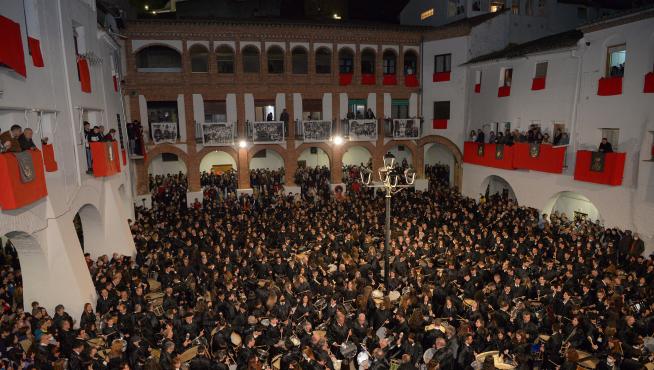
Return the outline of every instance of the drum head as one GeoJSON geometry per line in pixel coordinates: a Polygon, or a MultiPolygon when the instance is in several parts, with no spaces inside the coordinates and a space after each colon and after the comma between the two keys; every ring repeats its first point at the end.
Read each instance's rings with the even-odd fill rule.
{"type": "Polygon", "coordinates": [[[386,338],[387,333],[387,329],[383,326],[378,329],[377,329],[376,333],[375,333],[379,340],[386,338]]]}
{"type": "Polygon", "coordinates": [[[360,366],[366,362],[370,361],[369,360],[369,356],[367,352],[360,352],[356,357],[357,364],[360,366]]]}
{"type": "Polygon", "coordinates": [[[391,302],[395,302],[396,301],[400,298],[401,295],[399,291],[393,290],[395,291],[391,291],[388,296],[391,302]]]}
{"type": "Polygon", "coordinates": [[[434,348],[430,348],[426,350],[423,355],[423,362],[426,364],[428,364],[432,359],[433,358],[436,351],[436,349],[434,348]]]}

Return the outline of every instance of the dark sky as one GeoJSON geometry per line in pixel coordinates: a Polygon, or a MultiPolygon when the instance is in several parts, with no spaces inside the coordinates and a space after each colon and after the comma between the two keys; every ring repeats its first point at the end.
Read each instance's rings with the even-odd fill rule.
{"type": "Polygon", "coordinates": [[[349,13],[350,19],[358,19],[370,21],[389,22],[399,23],[399,14],[400,12],[408,2],[408,0],[349,0],[349,13]]]}

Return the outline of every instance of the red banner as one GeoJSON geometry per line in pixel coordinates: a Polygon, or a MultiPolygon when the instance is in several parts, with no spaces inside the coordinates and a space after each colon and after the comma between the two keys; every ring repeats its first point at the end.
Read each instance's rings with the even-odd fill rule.
{"type": "Polygon", "coordinates": [[[111,142],[94,142],[90,143],[91,154],[93,165],[93,173],[95,177],[107,177],[119,173],[121,169],[120,164],[120,154],[116,140],[111,142]]]}
{"type": "Polygon", "coordinates": [[[475,84],[474,91],[476,93],[480,93],[481,88],[481,84],[480,83],[476,83],[478,84],[475,84]]]}
{"type": "Polygon", "coordinates": [[[25,183],[21,182],[20,168],[17,160],[12,153],[4,153],[0,154],[0,190],[0,207],[4,210],[18,209],[33,203],[47,196],[48,195],[43,164],[42,153],[38,150],[30,150],[35,174],[33,181],[25,183]]]}
{"type": "Polygon", "coordinates": [[[451,77],[451,72],[449,71],[445,72],[438,72],[433,74],[433,82],[443,82],[450,81],[451,77]]]}
{"type": "Polygon", "coordinates": [[[417,87],[419,84],[419,82],[416,75],[415,74],[405,75],[405,86],[408,87],[417,87]]]}
{"type": "Polygon", "coordinates": [[[600,156],[593,155],[593,151],[581,150],[576,153],[576,162],[574,176],[574,180],[608,185],[617,186],[622,185],[626,155],[627,154],[615,152],[603,154],[603,162],[594,167],[593,158],[600,158],[600,156]]]}
{"type": "Polygon", "coordinates": [[[88,63],[86,59],[79,57],[77,63],[78,61],[78,68],[82,92],[91,93],[91,86],[90,73],[88,63]]]}
{"type": "Polygon", "coordinates": [[[350,85],[352,81],[353,75],[352,73],[340,73],[339,76],[339,85],[343,86],[347,85],[350,85]]]}
{"type": "Polygon", "coordinates": [[[556,173],[562,173],[565,157],[566,147],[562,146],[555,147],[549,144],[540,144],[516,143],[514,146],[514,166],[518,169],[525,169],[543,172],[556,173]]]}
{"type": "Polygon", "coordinates": [[[432,121],[432,125],[433,129],[447,129],[448,124],[448,120],[446,119],[433,119],[432,121]]]}
{"type": "Polygon", "coordinates": [[[397,83],[397,81],[396,74],[384,74],[383,77],[383,85],[396,85],[397,83]]]}
{"type": "Polygon", "coordinates": [[[20,24],[15,22],[10,19],[0,15],[0,40],[2,40],[2,45],[0,48],[0,64],[12,69],[16,72],[26,78],[26,69],[24,52],[21,35],[20,24]]]}
{"type": "Polygon", "coordinates": [[[464,142],[464,162],[467,163],[490,167],[505,169],[510,170],[514,170],[515,168],[513,163],[514,159],[514,151],[513,146],[493,144],[484,144],[473,142],[464,142]]]}
{"type": "Polygon", "coordinates": [[[361,79],[361,83],[364,85],[373,85],[376,83],[374,74],[362,74],[361,79]]]}
{"type": "Polygon", "coordinates": [[[533,77],[531,90],[536,91],[545,89],[546,81],[545,77],[536,77],[538,78],[534,78],[533,77]]]}
{"type": "Polygon", "coordinates": [[[650,72],[645,75],[644,80],[644,93],[654,93],[654,72],[650,72]]]}
{"type": "Polygon", "coordinates": [[[498,88],[498,97],[505,97],[510,96],[511,87],[509,86],[502,86],[498,88]]]}
{"type": "Polygon", "coordinates": [[[55,156],[54,149],[52,144],[44,144],[42,146],[43,156],[43,160],[46,172],[56,172],[58,169],[58,165],[56,161],[55,156]]]}
{"type": "Polygon", "coordinates": [[[622,79],[624,78],[617,76],[619,77],[613,77],[601,78],[598,83],[598,90],[597,94],[600,96],[607,96],[620,95],[622,92],[622,79]]]}

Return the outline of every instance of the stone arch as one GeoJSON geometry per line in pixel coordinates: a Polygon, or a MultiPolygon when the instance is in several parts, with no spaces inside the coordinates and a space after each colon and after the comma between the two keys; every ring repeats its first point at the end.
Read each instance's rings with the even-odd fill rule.
{"type": "Polygon", "coordinates": [[[549,216],[555,211],[560,214],[565,214],[570,221],[579,213],[587,215],[593,221],[601,220],[601,215],[596,205],[586,196],[576,191],[561,191],[551,196],[543,208],[541,213],[545,213],[549,216]]]}
{"type": "Polygon", "coordinates": [[[278,151],[266,149],[260,149],[259,151],[255,152],[248,162],[248,169],[253,170],[264,169],[277,170],[285,167],[285,161],[284,157],[278,151]],[[273,157],[273,160],[271,161],[267,159],[265,165],[259,161],[254,161],[260,159],[254,156],[262,151],[266,151],[266,157],[273,157]],[[270,162],[279,162],[280,165],[274,165],[270,166],[270,162]]]}
{"type": "Polygon", "coordinates": [[[41,303],[44,298],[43,294],[46,289],[42,287],[53,277],[49,276],[49,271],[47,257],[45,251],[35,237],[23,231],[12,231],[4,234],[4,237],[9,240],[15,249],[18,257],[18,263],[20,268],[23,290],[22,295],[23,305],[26,311],[31,309],[31,302],[36,301],[41,303]]]}
{"type": "Polygon", "coordinates": [[[182,53],[177,49],[169,45],[161,44],[149,44],[138,49],[134,53],[136,60],[136,67],[139,69],[145,69],[171,71],[183,68],[182,67],[182,53]]]}
{"type": "Polygon", "coordinates": [[[294,161],[296,164],[298,159],[305,150],[310,150],[311,147],[316,147],[322,150],[327,155],[329,162],[329,168],[331,169],[335,164],[334,160],[333,151],[331,147],[325,143],[304,143],[297,148],[296,149],[294,155],[294,161]]]}
{"type": "Polygon", "coordinates": [[[278,144],[257,144],[248,149],[247,156],[247,163],[249,164],[254,155],[263,149],[275,151],[280,157],[285,158],[284,164],[286,168],[288,164],[287,162],[288,160],[286,153],[286,150],[278,144]]]}
{"type": "Polygon", "coordinates": [[[463,154],[456,144],[447,138],[439,135],[429,135],[418,140],[418,145],[422,150],[422,161],[418,165],[416,170],[420,176],[424,176],[424,147],[429,144],[434,143],[441,144],[450,151],[454,158],[454,165],[452,169],[453,173],[452,185],[460,189],[462,185],[462,177],[463,171],[462,167],[463,161],[463,154]]]}
{"type": "Polygon", "coordinates": [[[507,180],[500,176],[496,175],[487,176],[482,182],[481,187],[479,193],[485,195],[488,189],[489,196],[491,196],[497,193],[501,195],[506,191],[508,194],[508,198],[518,202],[515,192],[513,188],[507,180]]]}
{"type": "Polygon", "coordinates": [[[190,156],[186,152],[171,144],[159,144],[147,152],[147,159],[141,163],[143,165],[137,164],[137,169],[138,173],[137,180],[137,194],[141,195],[149,193],[148,184],[148,179],[149,169],[152,161],[160,155],[164,153],[172,153],[177,155],[180,160],[182,160],[186,168],[190,191],[198,191],[194,189],[199,189],[199,174],[194,173],[197,171],[188,171],[192,169],[190,156]],[[197,186],[193,187],[195,183],[197,186]]]}
{"type": "Polygon", "coordinates": [[[186,165],[187,171],[191,168],[191,161],[190,157],[187,153],[175,146],[170,144],[158,144],[151,150],[147,152],[147,158],[144,164],[147,173],[147,171],[151,163],[155,158],[164,153],[169,153],[176,154],[184,163],[186,165]]]}
{"type": "Polygon", "coordinates": [[[211,153],[216,152],[222,152],[228,155],[232,158],[235,171],[238,170],[238,153],[234,148],[229,146],[223,147],[205,147],[194,156],[197,160],[197,167],[194,171],[201,173],[202,171],[202,162],[205,157],[211,153]]]}
{"type": "Polygon", "coordinates": [[[96,258],[104,254],[109,254],[107,250],[105,250],[105,236],[103,219],[98,209],[93,205],[88,203],[81,206],[76,214],[76,218],[79,217],[79,221],[81,224],[81,234],[78,230],[79,241],[82,248],[85,253],[90,253],[93,258],[96,258]]]}
{"type": "Polygon", "coordinates": [[[419,166],[419,157],[418,159],[419,154],[415,142],[407,140],[392,140],[382,147],[381,154],[383,161],[383,156],[391,149],[400,145],[404,146],[410,152],[411,156],[411,164],[416,171],[418,177],[422,177],[422,172],[418,172],[421,165],[419,166]]]}

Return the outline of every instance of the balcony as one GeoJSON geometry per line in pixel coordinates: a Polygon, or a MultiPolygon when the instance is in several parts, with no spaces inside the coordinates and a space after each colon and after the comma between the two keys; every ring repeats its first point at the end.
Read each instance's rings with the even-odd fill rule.
{"type": "Polygon", "coordinates": [[[383,85],[397,85],[397,78],[396,74],[384,74],[383,77],[383,85]]]}
{"type": "Polygon", "coordinates": [[[622,94],[622,84],[623,76],[617,76],[613,77],[600,78],[598,85],[598,89],[597,96],[609,96],[618,95],[622,94]]]}
{"type": "Polygon", "coordinates": [[[31,204],[47,196],[48,195],[41,151],[37,150],[31,150],[22,153],[27,153],[32,161],[32,166],[21,167],[16,156],[12,153],[4,153],[0,154],[0,190],[0,208],[7,210],[17,209],[31,204]]]}
{"type": "Polygon", "coordinates": [[[415,87],[419,86],[419,82],[416,74],[410,74],[405,76],[405,86],[408,87],[415,87]]]}
{"type": "Polygon", "coordinates": [[[622,184],[623,178],[626,153],[620,153],[616,152],[608,153],[603,153],[585,150],[579,150],[576,155],[576,162],[574,175],[574,179],[578,181],[588,182],[614,186],[618,186],[622,184]]]}
{"type": "Polygon", "coordinates": [[[451,77],[451,72],[449,71],[445,71],[447,72],[437,72],[433,74],[433,82],[445,82],[450,81],[451,77]]]}
{"type": "Polygon", "coordinates": [[[512,146],[495,144],[487,144],[472,142],[464,142],[464,162],[477,165],[504,169],[509,170],[514,170],[516,169],[513,163],[514,149],[512,146]]]}
{"type": "Polygon", "coordinates": [[[110,142],[94,142],[90,143],[90,147],[93,167],[93,175],[96,177],[107,177],[112,176],[120,172],[121,169],[118,145],[116,141],[110,142]]]}
{"type": "Polygon", "coordinates": [[[518,169],[524,169],[542,172],[555,173],[561,174],[563,171],[565,160],[566,146],[552,146],[551,144],[525,143],[516,143],[514,146],[514,167],[518,169]]]}

